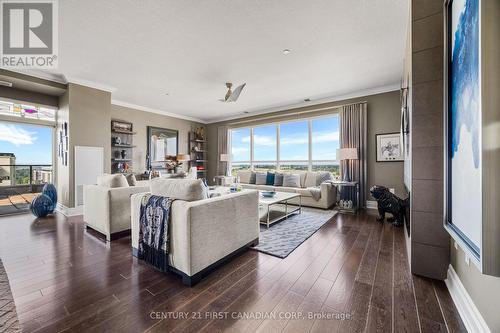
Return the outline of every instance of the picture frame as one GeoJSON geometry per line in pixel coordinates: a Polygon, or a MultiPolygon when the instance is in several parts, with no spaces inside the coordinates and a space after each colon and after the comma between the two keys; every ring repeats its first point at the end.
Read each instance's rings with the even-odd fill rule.
{"type": "Polygon", "coordinates": [[[132,132],[133,130],[133,124],[128,122],[120,121],[116,120],[112,120],[111,123],[111,129],[112,131],[125,132],[132,132]]]}
{"type": "Polygon", "coordinates": [[[393,133],[375,134],[376,142],[376,162],[404,162],[404,157],[403,146],[401,140],[401,135],[399,132],[393,133]]]}

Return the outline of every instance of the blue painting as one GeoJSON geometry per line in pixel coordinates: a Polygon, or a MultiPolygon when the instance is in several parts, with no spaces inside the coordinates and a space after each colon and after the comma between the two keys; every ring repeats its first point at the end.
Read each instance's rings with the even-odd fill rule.
{"type": "Polygon", "coordinates": [[[481,132],[479,45],[480,41],[479,30],[479,0],[452,0],[450,14],[451,22],[450,26],[451,40],[450,47],[451,55],[449,71],[450,133],[451,137],[450,148],[452,184],[451,209],[452,222],[468,239],[476,247],[480,247],[481,235],[480,225],[476,222],[482,218],[477,213],[482,211],[481,204],[481,132]]]}

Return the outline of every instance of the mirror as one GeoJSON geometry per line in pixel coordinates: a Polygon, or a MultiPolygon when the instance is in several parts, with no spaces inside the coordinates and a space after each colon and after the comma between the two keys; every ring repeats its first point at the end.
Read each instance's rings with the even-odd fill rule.
{"type": "Polygon", "coordinates": [[[147,155],[147,169],[165,169],[165,162],[175,160],[178,153],[178,131],[176,130],[148,126],[147,129],[148,136],[147,155]]]}

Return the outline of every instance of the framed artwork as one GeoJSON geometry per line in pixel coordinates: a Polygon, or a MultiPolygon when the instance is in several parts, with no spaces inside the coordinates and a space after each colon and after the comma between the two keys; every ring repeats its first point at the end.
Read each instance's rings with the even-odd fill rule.
{"type": "Polygon", "coordinates": [[[151,126],[147,126],[147,164],[147,169],[160,169],[165,168],[165,162],[175,159],[178,153],[178,136],[179,134],[177,130],[155,127],[151,126]]]}
{"type": "Polygon", "coordinates": [[[385,134],[376,134],[376,162],[400,162],[404,161],[404,157],[403,148],[401,141],[401,133],[389,133],[385,134]]]}
{"type": "Polygon", "coordinates": [[[446,5],[446,26],[445,97],[445,190],[446,197],[445,218],[445,226],[452,236],[477,262],[481,262],[483,200],[482,195],[482,130],[480,44],[480,0],[447,0],[446,5]]]}

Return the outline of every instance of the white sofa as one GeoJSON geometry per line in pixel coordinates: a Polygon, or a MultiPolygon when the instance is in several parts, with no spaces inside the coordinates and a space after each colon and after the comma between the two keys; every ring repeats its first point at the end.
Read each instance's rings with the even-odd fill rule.
{"type": "MultiPolygon", "coordinates": [[[[336,203],[337,199],[337,190],[335,186],[329,182],[318,182],[320,172],[281,172],[284,174],[289,173],[300,174],[300,187],[292,187],[269,185],[258,185],[250,183],[255,177],[251,175],[256,172],[247,170],[249,171],[238,171],[239,184],[245,189],[252,189],[268,191],[285,192],[297,193],[301,195],[301,205],[316,208],[328,209],[336,203]],[[311,192],[312,188],[320,190],[320,196],[319,200],[316,200],[311,192]]],[[[294,199],[289,201],[289,203],[299,205],[299,199],[294,199]]]]}
{"type": "Polygon", "coordinates": [[[111,241],[115,239],[129,234],[131,229],[130,216],[131,211],[130,206],[130,197],[132,194],[149,191],[149,181],[139,181],[133,186],[129,185],[124,175],[120,174],[111,175],[106,174],[98,178],[97,185],[86,185],[83,190],[84,206],[84,213],[83,215],[86,226],[100,233],[105,236],[107,241],[111,241]]]}
{"type": "MultiPolygon", "coordinates": [[[[171,270],[182,276],[183,283],[187,285],[193,285],[221,264],[249,247],[258,244],[259,232],[258,191],[245,191],[207,199],[207,193],[201,180],[155,179],[150,182],[151,194],[165,196],[175,199],[172,203],[169,230],[170,237],[169,264],[171,270]]],[[[139,244],[139,222],[141,201],[145,193],[131,195],[132,241],[133,253],[136,257],[139,244]]]]}

